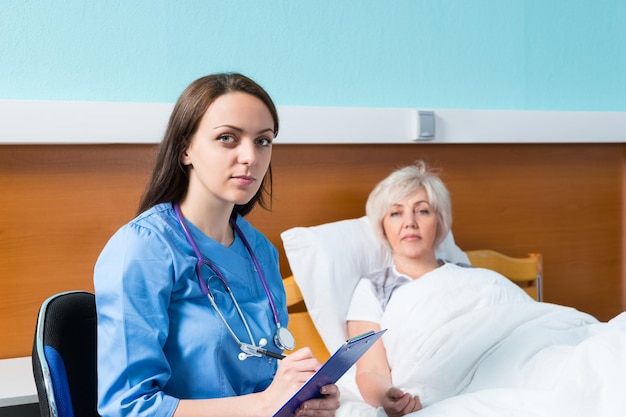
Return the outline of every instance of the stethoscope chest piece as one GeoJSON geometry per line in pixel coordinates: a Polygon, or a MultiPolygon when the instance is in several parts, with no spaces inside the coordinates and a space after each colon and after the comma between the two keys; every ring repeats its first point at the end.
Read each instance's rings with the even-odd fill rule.
{"type": "Polygon", "coordinates": [[[278,327],[276,333],[274,337],[274,342],[276,346],[282,350],[294,350],[296,343],[295,338],[292,332],[288,328],[284,327],[278,327]]]}

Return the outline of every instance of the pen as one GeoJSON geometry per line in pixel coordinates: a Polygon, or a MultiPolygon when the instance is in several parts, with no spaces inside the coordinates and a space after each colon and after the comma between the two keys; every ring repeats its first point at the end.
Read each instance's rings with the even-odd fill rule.
{"type": "Polygon", "coordinates": [[[258,353],[266,356],[280,360],[284,359],[286,357],[285,355],[270,351],[266,349],[259,347],[256,349],[258,353]]]}

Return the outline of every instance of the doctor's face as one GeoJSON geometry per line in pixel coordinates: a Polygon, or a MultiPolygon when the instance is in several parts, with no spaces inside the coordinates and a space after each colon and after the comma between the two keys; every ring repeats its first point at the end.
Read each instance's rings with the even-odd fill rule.
{"type": "Polygon", "coordinates": [[[398,256],[411,259],[424,259],[429,260],[434,258],[434,242],[437,234],[438,220],[436,213],[431,207],[426,191],[420,187],[417,191],[393,204],[383,219],[383,228],[385,236],[391,247],[394,257],[398,256]]]}
{"type": "Polygon", "coordinates": [[[189,182],[188,197],[230,204],[244,204],[251,200],[261,185],[270,163],[274,136],[274,120],[269,110],[261,100],[254,96],[240,91],[223,95],[216,99],[208,108],[201,120],[199,126],[182,158],[182,163],[189,166],[189,182]]]}

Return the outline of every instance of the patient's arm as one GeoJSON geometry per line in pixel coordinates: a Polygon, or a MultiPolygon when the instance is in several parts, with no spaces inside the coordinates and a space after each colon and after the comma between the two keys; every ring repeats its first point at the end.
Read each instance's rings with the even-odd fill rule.
{"type": "MultiPolygon", "coordinates": [[[[382,340],[378,340],[357,362],[356,382],[365,401],[375,407],[383,407],[388,416],[402,416],[422,408],[418,397],[404,392],[392,384],[390,368],[386,356],[385,348],[382,340]]],[[[372,330],[381,331],[380,326],[376,323],[364,321],[348,321],[348,329],[349,337],[354,337],[372,330]]]]}
{"type": "MultiPolygon", "coordinates": [[[[357,361],[356,368],[356,381],[360,391],[365,401],[372,405],[377,407],[382,405],[382,400],[388,389],[392,387],[390,369],[386,357],[385,348],[381,338],[357,361]]],[[[372,330],[376,331],[380,331],[380,326],[375,323],[364,321],[348,321],[348,333],[349,337],[354,337],[372,330]]]]}

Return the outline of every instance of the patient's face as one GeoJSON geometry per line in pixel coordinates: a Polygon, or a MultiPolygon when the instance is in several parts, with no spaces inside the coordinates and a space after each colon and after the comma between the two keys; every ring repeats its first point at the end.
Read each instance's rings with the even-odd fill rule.
{"type": "Polygon", "coordinates": [[[419,190],[392,205],[383,220],[383,227],[384,231],[395,257],[401,257],[430,262],[435,258],[434,251],[434,243],[437,231],[437,215],[430,205],[427,193],[421,187],[419,190]]]}

